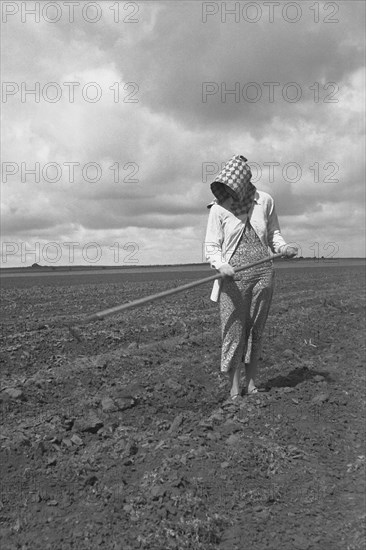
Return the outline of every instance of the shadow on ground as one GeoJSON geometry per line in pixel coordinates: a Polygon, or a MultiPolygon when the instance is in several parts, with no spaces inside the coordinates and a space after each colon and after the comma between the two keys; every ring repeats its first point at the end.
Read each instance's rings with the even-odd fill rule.
{"type": "Polygon", "coordinates": [[[304,382],[304,381],[314,379],[315,376],[322,376],[328,382],[332,382],[333,380],[329,373],[325,371],[310,370],[308,367],[298,367],[293,370],[286,375],[281,375],[270,379],[265,383],[264,387],[267,392],[272,388],[290,387],[294,387],[304,382]]]}

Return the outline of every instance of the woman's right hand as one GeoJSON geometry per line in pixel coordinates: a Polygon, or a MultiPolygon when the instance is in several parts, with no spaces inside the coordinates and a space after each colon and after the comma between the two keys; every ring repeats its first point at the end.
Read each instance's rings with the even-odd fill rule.
{"type": "Polygon", "coordinates": [[[233,268],[230,264],[226,263],[219,268],[218,269],[219,273],[225,276],[226,277],[233,277],[235,274],[235,272],[233,268]]]}
{"type": "Polygon", "coordinates": [[[295,246],[286,245],[282,248],[281,252],[288,258],[292,258],[295,257],[298,253],[298,248],[295,246]]]}

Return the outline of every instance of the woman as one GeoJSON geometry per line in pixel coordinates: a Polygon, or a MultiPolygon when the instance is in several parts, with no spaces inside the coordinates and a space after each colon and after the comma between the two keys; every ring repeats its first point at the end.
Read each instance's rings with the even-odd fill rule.
{"type": "Polygon", "coordinates": [[[229,160],[210,187],[216,200],[208,206],[210,211],[205,242],[206,258],[213,267],[226,277],[215,281],[210,300],[219,301],[222,338],[221,371],[228,373],[231,385],[230,396],[235,402],[240,396],[240,363],[245,362],[246,392],[249,396],[258,392],[255,383],[262,342],[262,338],[272,298],[274,282],[274,272],[272,260],[238,273],[234,273],[234,267],[246,264],[269,257],[269,247],[273,253],[283,253],[288,257],[294,257],[297,253],[297,249],[286,244],[281,234],[273,199],[269,194],[258,190],[250,181],[252,174],[244,156],[236,155],[229,160]]]}

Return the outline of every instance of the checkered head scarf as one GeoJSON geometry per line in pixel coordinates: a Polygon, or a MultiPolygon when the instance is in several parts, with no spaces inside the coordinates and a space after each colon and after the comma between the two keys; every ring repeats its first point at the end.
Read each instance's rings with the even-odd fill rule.
{"type": "Polygon", "coordinates": [[[230,209],[235,216],[248,213],[253,203],[256,188],[251,182],[252,173],[245,157],[240,155],[236,155],[229,160],[211,185],[211,189],[219,204],[223,203],[231,195],[234,199],[230,209]]]}

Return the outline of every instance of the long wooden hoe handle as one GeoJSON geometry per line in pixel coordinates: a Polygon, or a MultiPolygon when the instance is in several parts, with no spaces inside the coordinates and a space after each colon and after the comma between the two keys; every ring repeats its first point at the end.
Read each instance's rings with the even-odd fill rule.
{"type": "MultiPolygon", "coordinates": [[[[226,276],[218,273],[217,274],[201,279],[152,295],[139,299],[92,314],[80,320],[75,320],[65,324],[70,328],[72,325],[85,324],[95,320],[100,320],[123,311],[141,306],[148,303],[182,292],[217,279],[221,279],[226,276]]],[[[266,262],[275,258],[278,258],[284,255],[283,253],[278,253],[243,266],[238,267],[234,269],[236,273],[266,262]]]]}

